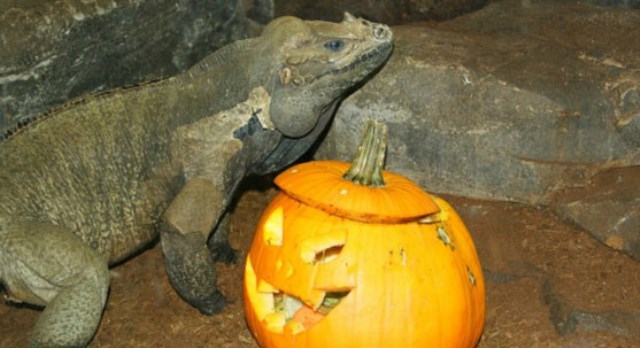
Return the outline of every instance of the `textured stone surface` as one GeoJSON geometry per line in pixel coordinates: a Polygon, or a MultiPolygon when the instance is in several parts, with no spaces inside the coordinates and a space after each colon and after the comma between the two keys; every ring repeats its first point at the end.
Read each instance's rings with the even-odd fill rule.
{"type": "Polygon", "coordinates": [[[396,27],[396,48],[390,61],[376,77],[342,104],[331,130],[318,152],[318,158],[351,158],[365,118],[384,120],[388,123],[390,140],[387,168],[405,174],[431,190],[481,198],[508,200],[537,204],[547,203],[552,194],[561,188],[586,186],[593,175],[607,168],[640,164],[640,84],[640,12],[561,2],[503,1],[490,4],[481,10],[434,26],[410,25],[396,27]]]}
{"type": "Polygon", "coordinates": [[[313,0],[275,0],[276,15],[294,15],[302,18],[319,19],[334,21],[340,20],[345,11],[379,22],[390,24],[399,24],[419,20],[441,20],[453,18],[457,16],[477,9],[486,4],[488,0],[379,0],[375,1],[365,0],[348,0],[344,1],[334,0],[317,1],[313,0]]]}
{"type": "Polygon", "coordinates": [[[594,177],[586,187],[559,192],[553,200],[556,211],[561,217],[586,229],[599,240],[614,249],[623,251],[640,261],[640,166],[623,168],[615,168],[604,172],[594,177]]]}
{"type": "Polygon", "coordinates": [[[627,8],[640,9],[640,0],[584,0],[583,2],[599,5],[604,6],[616,7],[621,8],[627,8]]]}
{"type": "Polygon", "coordinates": [[[40,113],[55,105],[85,93],[130,85],[174,74],[187,68],[216,49],[231,41],[247,37],[252,26],[248,22],[245,10],[259,21],[267,21],[273,14],[271,0],[240,1],[236,0],[59,0],[53,1],[12,0],[0,2],[0,106],[0,131],[19,121],[40,113]]]}
{"type": "Polygon", "coordinates": [[[545,282],[542,288],[542,297],[546,305],[549,306],[549,318],[557,333],[562,336],[567,336],[573,334],[578,330],[584,332],[611,332],[621,336],[631,337],[640,335],[640,315],[634,311],[625,311],[621,310],[617,311],[593,312],[585,311],[574,308],[571,303],[571,299],[565,298],[554,292],[553,285],[549,282],[545,282]]]}
{"type": "Polygon", "coordinates": [[[640,341],[640,299],[636,284],[640,279],[640,264],[625,255],[607,248],[576,226],[554,216],[550,209],[537,209],[514,203],[466,200],[450,200],[458,210],[474,238],[487,282],[487,324],[480,347],[636,347],[640,341]],[[507,337],[509,342],[495,342],[492,337],[507,337]]]}

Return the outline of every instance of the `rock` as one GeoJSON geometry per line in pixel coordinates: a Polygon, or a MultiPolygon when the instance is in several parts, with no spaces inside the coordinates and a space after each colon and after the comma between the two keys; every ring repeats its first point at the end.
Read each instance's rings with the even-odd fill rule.
{"type": "Polygon", "coordinates": [[[640,37],[637,33],[640,22],[640,12],[561,2],[501,1],[492,3],[481,10],[437,25],[416,24],[395,27],[396,48],[388,64],[366,85],[343,102],[330,131],[317,153],[318,158],[348,159],[352,157],[366,117],[386,121],[389,127],[387,169],[404,174],[431,191],[478,198],[516,201],[532,204],[547,204],[555,191],[571,187],[584,187],[595,174],[608,168],[640,165],[640,37]]]}
{"type": "Polygon", "coordinates": [[[640,0],[583,0],[583,2],[588,3],[604,6],[614,7],[621,8],[625,8],[640,9],[640,0]]]}
{"type": "MultiPolygon", "coordinates": [[[[243,8],[246,12],[246,16],[259,24],[264,25],[271,21],[274,17],[275,9],[274,0],[242,0],[243,8]]],[[[253,36],[259,35],[259,32],[255,32],[253,36]]],[[[261,33],[261,27],[260,30],[261,33]]]]}
{"type": "Polygon", "coordinates": [[[453,18],[459,15],[473,11],[485,5],[488,0],[449,0],[445,1],[435,0],[380,0],[376,1],[360,0],[349,0],[345,1],[331,0],[320,1],[308,0],[275,0],[276,16],[292,15],[304,18],[337,21],[342,19],[344,11],[375,21],[391,25],[405,23],[418,20],[441,20],[453,18]]]}
{"type": "Polygon", "coordinates": [[[564,190],[558,193],[553,200],[556,211],[563,218],[582,227],[599,240],[613,249],[620,250],[640,261],[640,166],[623,168],[615,168],[604,172],[594,177],[587,186],[579,189],[564,190]]]}
{"type": "Polygon", "coordinates": [[[0,132],[23,120],[39,114],[53,106],[82,94],[135,84],[175,74],[184,70],[214,50],[232,41],[247,37],[250,25],[244,8],[256,15],[257,21],[268,21],[273,12],[272,0],[257,0],[243,6],[240,0],[196,0],[186,1],[152,0],[65,0],[50,1],[25,0],[21,1],[5,1],[0,3],[0,41],[3,45],[0,54],[0,132]]]}
{"type": "Polygon", "coordinates": [[[444,195],[446,199],[453,205],[467,225],[477,249],[487,287],[487,309],[484,335],[478,347],[637,347],[640,340],[640,275],[640,263],[621,253],[607,248],[574,224],[561,219],[549,209],[540,209],[519,203],[475,200],[444,195]],[[502,336],[500,343],[495,340],[502,336]]]}
{"type": "Polygon", "coordinates": [[[559,335],[564,336],[572,334],[577,330],[584,332],[593,331],[609,331],[621,336],[632,337],[640,335],[640,315],[634,312],[625,312],[615,311],[598,313],[588,312],[573,308],[567,299],[564,299],[553,291],[553,287],[550,282],[546,282],[543,287],[542,294],[544,301],[549,307],[550,319],[559,335]]]}

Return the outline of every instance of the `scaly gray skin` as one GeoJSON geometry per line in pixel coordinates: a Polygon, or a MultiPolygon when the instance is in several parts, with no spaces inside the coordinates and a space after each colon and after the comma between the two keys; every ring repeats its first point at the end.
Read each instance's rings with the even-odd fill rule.
{"type": "Polygon", "coordinates": [[[221,311],[226,302],[216,287],[214,259],[232,256],[226,238],[226,211],[238,182],[248,174],[260,174],[281,169],[304,153],[326,127],[340,98],[384,63],[392,49],[392,34],[388,27],[347,16],[338,24],[283,17],[270,23],[259,38],[237,42],[216,52],[185,73],[156,83],[86,98],[45,116],[6,136],[0,147],[0,277],[10,299],[45,306],[30,339],[30,346],[84,346],[89,342],[98,326],[108,291],[108,265],[124,260],[160,235],[167,271],[173,285],[184,299],[204,313],[211,314],[221,311]],[[207,250],[207,241],[213,230],[213,255],[207,250]]]}

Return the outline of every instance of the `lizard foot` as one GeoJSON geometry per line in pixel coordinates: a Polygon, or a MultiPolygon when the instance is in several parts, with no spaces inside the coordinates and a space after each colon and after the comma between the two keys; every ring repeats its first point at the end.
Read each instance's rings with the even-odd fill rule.
{"type": "Polygon", "coordinates": [[[220,262],[228,264],[237,263],[240,258],[240,254],[238,250],[232,248],[228,242],[216,242],[211,239],[208,246],[211,253],[212,259],[216,262],[220,262]]]}
{"type": "Polygon", "coordinates": [[[224,296],[221,292],[217,291],[205,298],[191,301],[191,305],[195,307],[203,314],[211,316],[220,313],[226,306],[227,302],[224,296]]]}

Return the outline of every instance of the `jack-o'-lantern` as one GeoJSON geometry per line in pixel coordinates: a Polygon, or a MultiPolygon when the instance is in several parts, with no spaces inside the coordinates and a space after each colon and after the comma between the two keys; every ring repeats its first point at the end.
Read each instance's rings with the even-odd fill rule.
{"type": "Polygon", "coordinates": [[[245,273],[245,312],[249,326],[260,345],[267,347],[474,347],[483,329],[485,310],[485,292],[483,275],[474,244],[463,222],[447,202],[424,191],[404,177],[382,170],[386,140],[386,126],[370,121],[353,164],[333,161],[314,161],[294,166],[278,176],[275,181],[282,190],[264,211],[247,259],[245,273]]]}

